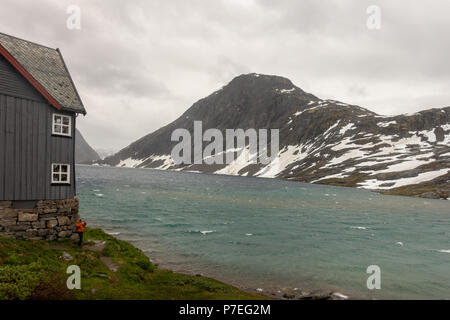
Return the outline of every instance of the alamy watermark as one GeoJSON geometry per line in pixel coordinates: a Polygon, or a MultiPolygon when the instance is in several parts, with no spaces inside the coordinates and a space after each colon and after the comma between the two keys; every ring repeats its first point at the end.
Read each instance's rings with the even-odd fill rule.
{"type": "Polygon", "coordinates": [[[81,271],[79,266],[75,265],[71,265],[67,268],[66,273],[70,275],[66,281],[66,285],[69,290],[77,289],[80,290],[81,288],[81,271]]]}
{"type": "Polygon", "coordinates": [[[369,267],[368,265],[366,272],[367,274],[371,274],[368,278],[366,282],[367,288],[370,290],[377,289],[377,290],[381,289],[381,268],[377,265],[370,265],[369,267]]]}
{"type": "Polygon", "coordinates": [[[75,5],[69,5],[66,10],[66,12],[69,16],[66,21],[66,25],[67,29],[72,30],[80,30],[81,28],[81,9],[79,6],[75,5]]]}
{"type": "Polygon", "coordinates": [[[368,16],[366,23],[367,28],[371,30],[380,30],[381,28],[381,9],[379,6],[375,5],[371,5],[367,8],[366,12],[368,16]]]}
{"type": "Polygon", "coordinates": [[[187,129],[180,128],[173,131],[171,136],[171,140],[180,142],[174,146],[171,152],[172,159],[176,165],[185,164],[231,164],[235,159],[235,153],[237,153],[236,157],[249,164],[269,164],[277,161],[279,153],[279,129],[270,129],[270,144],[268,140],[268,129],[262,129],[257,130],[252,128],[246,130],[242,129],[225,129],[225,141],[221,130],[214,128],[210,128],[203,132],[202,125],[202,121],[194,121],[194,138],[187,129]],[[209,143],[203,150],[203,142],[209,143]],[[267,153],[270,145],[270,155],[267,153]],[[243,158],[240,158],[243,152],[244,152],[243,158]]]}

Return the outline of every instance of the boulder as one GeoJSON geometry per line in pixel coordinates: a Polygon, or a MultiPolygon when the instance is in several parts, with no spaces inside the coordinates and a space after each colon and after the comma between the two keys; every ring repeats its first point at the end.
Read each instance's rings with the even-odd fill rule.
{"type": "Polygon", "coordinates": [[[48,220],[46,223],[46,227],[49,228],[53,228],[57,226],[58,225],[58,221],[55,219],[50,219],[52,220],[48,220]]]}
{"type": "Polygon", "coordinates": [[[0,220],[2,219],[6,219],[17,218],[17,213],[14,209],[10,208],[1,209],[0,207],[0,220]]]}
{"type": "Polygon", "coordinates": [[[39,229],[43,229],[47,226],[46,225],[45,221],[39,220],[40,221],[32,222],[32,224],[31,224],[33,228],[39,229]]]}
{"type": "Polygon", "coordinates": [[[421,197],[429,199],[439,199],[441,198],[439,194],[435,192],[431,191],[429,192],[427,192],[420,195],[421,197]]]}
{"type": "Polygon", "coordinates": [[[40,229],[38,230],[38,234],[40,237],[44,237],[48,235],[49,234],[49,230],[45,229],[40,229]]]}
{"type": "Polygon", "coordinates": [[[28,239],[37,237],[38,235],[38,230],[34,229],[27,229],[25,234],[24,237],[28,239]]]}
{"type": "Polygon", "coordinates": [[[334,300],[348,300],[349,298],[349,297],[343,294],[338,292],[335,292],[331,294],[331,298],[334,300]]]}
{"type": "Polygon", "coordinates": [[[62,231],[58,233],[58,237],[61,238],[66,238],[71,236],[72,234],[72,232],[70,231],[64,230],[66,231],[62,231]]]}
{"type": "Polygon", "coordinates": [[[69,225],[71,222],[71,220],[66,216],[61,216],[57,218],[58,224],[61,226],[69,225]]]}
{"type": "Polygon", "coordinates": [[[70,237],[70,240],[77,241],[79,240],[79,235],[75,233],[70,237]]]}
{"type": "Polygon", "coordinates": [[[0,210],[2,210],[7,208],[11,208],[12,204],[12,202],[10,201],[0,201],[0,210]]]}
{"type": "Polygon", "coordinates": [[[6,228],[10,231],[25,231],[29,229],[30,229],[30,224],[24,223],[20,223],[22,224],[13,225],[6,228]]]}
{"type": "Polygon", "coordinates": [[[21,222],[33,222],[38,220],[38,213],[31,212],[27,212],[19,211],[18,214],[18,221],[21,222]]]}
{"type": "Polygon", "coordinates": [[[17,221],[16,219],[1,219],[0,222],[0,226],[4,227],[8,227],[16,225],[17,221]]]}
{"type": "Polygon", "coordinates": [[[63,252],[61,257],[60,258],[65,261],[72,261],[73,259],[73,257],[68,253],[67,252],[63,252]]]}

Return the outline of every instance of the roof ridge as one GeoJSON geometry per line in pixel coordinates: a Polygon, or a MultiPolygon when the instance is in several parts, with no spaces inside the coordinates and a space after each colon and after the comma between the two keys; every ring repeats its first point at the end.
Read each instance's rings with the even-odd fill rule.
{"type": "Polygon", "coordinates": [[[1,32],[0,31],[0,35],[2,35],[22,41],[35,45],[52,50],[57,51],[58,49],[59,48],[54,48],[47,46],[31,41],[21,38],[14,36],[1,32]]]}
{"type": "MultiPolygon", "coordinates": [[[[73,80],[71,75],[69,71],[65,61],[60,50],[57,48],[56,50],[58,53],[60,57],[64,67],[68,75],[74,89],[75,93],[77,96],[80,102],[81,105],[84,109],[84,105],[73,80]]],[[[86,115],[86,110],[84,110],[83,114],[86,115]]]]}
{"type": "Polygon", "coordinates": [[[61,108],[69,111],[86,114],[83,103],[60,51],[58,48],[54,49],[50,47],[19,38],[6,34],[0,32],[0,52],[28,81],[32,83],[39,92],[53,105],[59,109],[61,108]]]}

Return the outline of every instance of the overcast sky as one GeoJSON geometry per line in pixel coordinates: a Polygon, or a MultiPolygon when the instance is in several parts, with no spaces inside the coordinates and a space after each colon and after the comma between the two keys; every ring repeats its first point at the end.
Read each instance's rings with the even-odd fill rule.
{"type": "Polygon", "coordinates": [[[366,107],[376,112],[389,115],[414,112],[426,108],[450,106],[450,0],[423,1],[303,0],[143,0],[134,1],[114,0],[39,0],[2,0],[0,14],[0,31],[9,34],[56,48],[60,48],[88,112],[86,117],[80,116],[77,125],[93,148],[121,148],[177,118],[196,101],[221,87],[239,74],[252,72],[284,76],[292,80],[299,87],[324,99],[335,99],[366,107]],[[67,7],[73,3],[81,8],[81,30],[70,30],[66,27],[67,7]],[[381,9],[381,30],[367,29],[367,6],[377,4],[381,9]]]}

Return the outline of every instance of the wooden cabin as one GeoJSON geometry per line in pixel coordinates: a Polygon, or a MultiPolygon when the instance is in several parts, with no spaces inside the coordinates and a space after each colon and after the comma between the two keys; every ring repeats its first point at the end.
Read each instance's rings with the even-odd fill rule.
{"type": "Polygon", "coordinates": [[[78,215],[78,200],[74,198],[76,194],[74,153],[75,145],[75,128],[77,116],[86,112],[60,51],[49,47],[0,33],[0,235],[20,237],[53,239],[71,237],[73,232],[74,222],[78,215]]]}

